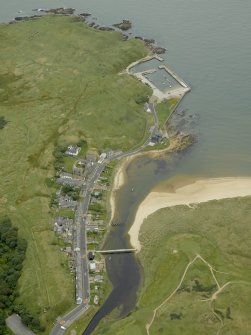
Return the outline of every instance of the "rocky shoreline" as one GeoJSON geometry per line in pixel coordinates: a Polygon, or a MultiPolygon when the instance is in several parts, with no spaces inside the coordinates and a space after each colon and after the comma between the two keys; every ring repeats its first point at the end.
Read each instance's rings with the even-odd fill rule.
{"type": "MultiPolygon", "coordinates": [[[[132,23],[130,20],[124,19],[121,22],[113,24],[112,27],[108,26],[100,26],[94,21],[89,22],[86,20],[91,19],[91,13],[85,12],[79,14],[75,14],[75,8],[68,8],[58,7],[60,8],[46,9],[40,9],[42,8],[33,9],[33,11],[39,13],[34,15],[28,16],[18,16],[8,23],[11,24],[31,20],[38,19],[46,15],[55,15],[74,16],[76,19],[76,21],[84,21],[91,27],[98,30],[105,31],[114,31],[118,29],[124,32],[132,28],[132,23]]],[[[145,46],[153,53],[158,54],[164,54],[167,50],[164,48],[157,45],[155,40],[153,39],[144,38],[140,36],[135,36],[134,39],[139,39],[144,42],[145,46]]],[[[129,39],[129,35],[125,33],[122,34],[124,42],[129,39]]]]}

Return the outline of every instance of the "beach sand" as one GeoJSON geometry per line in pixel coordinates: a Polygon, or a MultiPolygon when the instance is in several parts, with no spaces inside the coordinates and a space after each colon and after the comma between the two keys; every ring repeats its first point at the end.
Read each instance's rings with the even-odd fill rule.
{"type": "Polygon", "coordinates": [[[111,224],[112,221],[114,217],[115,212],[116,200],[115,202],[116,196],[116,192],[122,187],[125,182],[125,174],[124,172],[128,165],[131,160],[131,157],[127,157],[129,158],[124,159],[120,165],[119,166],[117,170],[114,178],[113,183],[110,199],[111,216],[109,224],[111,224]]]}
{"type": "Polygon", "coordinates": [[[225,178],[213,178],[193,180],[190,184],[162,192],[150,192],[140,205],[137,211],[134,222],[129,231],[130,240],[132,247],[140,251],[141,247],[139,240],[139,236],[140,228],[145,218],[159,209],[179,205],[186,205],[228,198],[241,197],[251,195],[251,178],[245,177],[229,177],[225,178]]]}

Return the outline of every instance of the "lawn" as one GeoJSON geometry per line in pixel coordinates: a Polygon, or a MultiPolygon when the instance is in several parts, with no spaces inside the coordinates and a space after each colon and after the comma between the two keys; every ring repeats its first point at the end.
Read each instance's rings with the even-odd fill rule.
{"type": "Polygon", "coordinates": [[[239,335],[251,333],[251,304],[250,300],[251,290],[251,262],[250,258],[251,248],[250,238],[251,234],[251,197],[214,201],[202,204],[192,208],[181,206],[159,210],[144,222],[140,235],[142,247],[139,257],[144,270],[144,275],[136,308],[128,317],[119,321],[111,320],[109,326],[103,321],[93,334],[140,335],[146,334],[145,325],[153,320],[152,324],[149,330],[149,335],[166,334],[181,335],[202,334],[207,335],[216,334],[227,335],[232,334],[239,335]],[[187,271],[183,279],[181,279],[187,266],[187,271]],[[153,319],[153,312],[159,306],[153,319]],[[218,290],[215,299],[211,299],[218,290]]]}
{"type": "MultiPolygon", "coordinates": [[[[27,254],[19,284],[20,296],[18,300],[26,305],[29,311],[39,316],[47,331],[57,315],[62,314],[74,304],[74,284],[72,276],[65,266],[66,257],[53,242],[52,215],[49,205],[52,189],[48,188],[45,181],[54,175],[53,164],[53,151],[55,146],[75,143],[84,138],[88,143],[88,148],[101,151],[107,148],[128,150],[142,140],[152,123],[152,118],[143,111],[143,107],[135,102],[138,96],[149,95],[151,90],[129,76],[118,74],[130,63],[146,55],[147,52],[142,42],[134,39],[123,41],[121,34],[116,32],[103,32],[88,27],[82,22],[78,22],[72,17],[63,17],[48,16],[41,19],[33,20],[16,24],[0,26],[0,103],[1,115],[7,122],[4,128],[0,130],[0,147],[3,154],[0,158],[0,186],[1,190],[0,207],[1,215],[8,214],[19,229],[20,235],[28,241],[27,254]]],[[[67,160],[67,169],[72,163],[67,160]]]]}

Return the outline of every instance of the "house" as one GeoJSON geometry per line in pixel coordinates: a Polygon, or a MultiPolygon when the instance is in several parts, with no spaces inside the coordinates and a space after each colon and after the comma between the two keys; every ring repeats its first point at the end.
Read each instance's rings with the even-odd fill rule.
{"type": "Polygon", "coordinates": [[[72,174],[64,172],[65,173],[61,173],[60,176],[61,179],[72,179],[73,178],[72,174]]]}
{"type": "Polygon", "coordinates": [[[77,201],[74,201],[70,196],[66,195],[64,196],[60,196],[59,199],[59,206],[62,208],[69,208],[74,210],[75,209],[77,205],[77,201]]]}
{"type": "Polygon", "coordinates": [[[94,253],[90,251],[89,253],[88,251],[88,260],[92,260],[90,261],[94,260],[95,256],[95,254],[94,253]]]}
{"type": "Polygon", "coordinates": [[[81,176],[84,172],[84,171],[83,167],[79,167],[75,165],[73,167],[73,174],[81,176]]]}
{"type": "Polygon", "coordinates": [[[70,236],[71,236],[72,232],[71,234],[72,228],[73,220],[68,218],[62,217],[56,217],[54,223],[54,231],[59,234],[65,234],[65,233],[70,236]]]}
{"type": "Polygon", "coordinates": [[[71,186],[75,188],[79,188],[84,184],[84,180],[75,178],[73,178],[72,174],[66,173],[62,173],[59,178],[56,179],[57,183],[63,185],[67,185],[71,186]]]}
{"type": "Polygon", "coordinates": [[[74,157],[78,156],[79,152],[80,152],[81,148],[76,145],[72,145],[68,146],[68,147],[65,153],[65,154],[71,156],[76,156],[74,157]]]}
{"type": "Polygon", "coordinates": [[[151,142],[153,143],[157,143],[161,142],[162,138],[162,135],[160,134],[155,134],[155,135],[151,137],[151,142]]]}
{"type": "Polygon", "coordinates": [[[98,305],[99,301],[99,297],[96,295],[95,294],[94,299],[93,301],[95,305],[98,305]]]}
{"type": "Polygon", "coordinates": [[[94,280],[94,282],[103,282],[103,276],[101,275],[95,275],[94,280]]]}
{"type": "Polygon", "coordinates": [[[89,266],[90,271],[95,272],[96,270],[96,263],[95,262],[91,262],[90,261],[89,266]]]}
{"type": "Polygon", "coordinates": [[[98,226],[94,225],[90,225],[86,227],[86,231],[89,232],[98,232],[99,230],[98,226]]]}

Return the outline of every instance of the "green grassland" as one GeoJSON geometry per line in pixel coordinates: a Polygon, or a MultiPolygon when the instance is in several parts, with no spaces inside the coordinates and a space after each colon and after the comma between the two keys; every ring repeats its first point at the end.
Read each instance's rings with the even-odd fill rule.
{"type": "Polygon", "coordinates": [[[172,98],[170,99],[157,104],[156,106],[156,110],[158,117],[159,121],[159,125],[162,129],[164,127],[169,117],[172,113],[179,102],[179,99],[177,98],[172,98]]]}
{"type": "MultiPolygon", "coordinates": [[[[152,122],[151,118],[136,101],[138,97],[150,95],[150,89],[127,75],[118,75],[128,64],[146,55],[147,51],[142,42],[137,40],[123,41],[121,34],[116,32],[104,32],[93,29],[71,17],[61,17],[47,16],[41,19],[32,20],[18,24],[0,25],[0,104],[1,114],[8,122],[0,132],[0,146],[2,154],[0,158],[0,186],[1,190],[0,205],[0,214],[9,214],[14,224],[18,226],[21,237],[26,239],[28,243],[27,254],[19,284],[20,302],[24,303],[31,312],[39,316],[44,326],[51,325],[56,316],[61,315],[74,304],[74,278],[65,266],[66,257],[54,242],[54,234],[52,230],[52,214],[49,207],[50,197],[53,189],[48,187],[45,180],[53,176],[53,151],[55,146],[75,143],[84,138],[88,143],[88,148],[94,148],[100,151],[107,148],[128,150],[142,140],[152,122]]],[[[71,163],[67,162],[69,170],[71,163]]]]}
{"type": "Polygon", "coordinates": [[[136,308],[129,316],[122,320],[111,322],[109,327],[104,319],[93,334],[137,335],[146,334],[145,326],[153,319],[153,311],[157,308],[155,317],[149,330],[149,334],[196,335],[242,335],[251,333],[251,304],[250,300],[251,292],[251,244],[250,240],[251,232],[251,197],[212,201],[189,208],[185,206],[179,206],[160,210],[153,214],[144,222],[140,234],[142,249],[139,256],[144,274],[136,308]],[[181,280],[186,269],[185,277],[181,280]]]}

